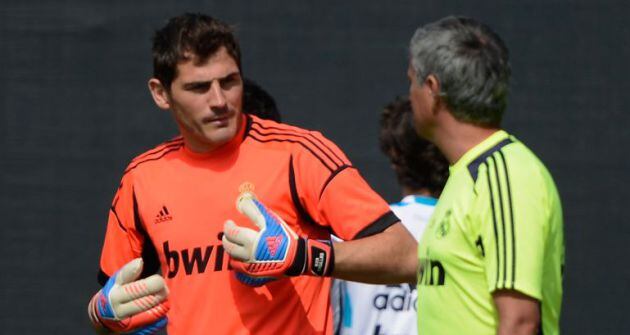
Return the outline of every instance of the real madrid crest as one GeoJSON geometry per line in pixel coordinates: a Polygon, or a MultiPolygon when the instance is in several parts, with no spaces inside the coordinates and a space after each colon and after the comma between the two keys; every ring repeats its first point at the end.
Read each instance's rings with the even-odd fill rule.
{"type": "Polygon", "coordinates": [[[240,185],[238,190],[241,194],[246,192],[250,192],[253,193],[255,188],[254,184],[246,181],[247,182],[244,182],[240,185]]]}
{"type": "Polygon", "coordinates": [[[450,229],[450,222],[451,210],[449,209],[444,216],[435,229],[435,234],[436,238],[440,239],[444,237],[449,233],[450,229]]]}

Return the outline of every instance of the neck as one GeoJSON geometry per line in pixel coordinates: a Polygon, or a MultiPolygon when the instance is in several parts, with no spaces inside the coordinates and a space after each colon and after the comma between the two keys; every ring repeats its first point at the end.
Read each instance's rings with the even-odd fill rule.
{"type": "Polygon", "coordinates": [[[191,131],[187,131],[184,125],[178,123],[179,128],[187,150],[195,154],[206,155],[232,147],[242,141],[243,135],[246,122],[244,114],[236,118],[236,133],[230,138],[219,143],[215,143],[204,139],[197,138],[195,134],[191,131]]]}
{"type": "Polygon", "coordinates": [[[458,121],[449,112],[444,123],[443,121],[434,132],[432,140],[444,155],[451,165],[456,163],[465,153],[499,130],[498,128],[488,128],[458,121]]]}

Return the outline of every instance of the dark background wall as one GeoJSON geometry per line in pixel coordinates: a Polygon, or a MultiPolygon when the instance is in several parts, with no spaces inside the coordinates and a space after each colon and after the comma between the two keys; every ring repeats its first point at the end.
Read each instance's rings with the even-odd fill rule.
{"type": "Polygon", "coordinates": [[[150,35],[169,17],[184,11],[203,11],[235,25],[242,44],[245,71],[275,96],[287,122],[322,131],[345,150],[371,184],[390,201],[397,200],[399,191],[385,159],[378,151],[376,138],[378,114],[382,106],[396,95],[406,92],[407,43],[416,27],[449,14],[463,14],[482,19],[502,35],[511,50],[513,71],[512,95],[504,125],[542,157],[555,177],[565,206],[567,261],[562,322],[564,334],[621,334],[630,332],[626,300],[630,292],[629,247],[630,233],[626,212],[629,198],[629,117],[630,30],[624,20],[630,11],[628,1],[457,1],[453,0],[397,1],[318,1],[316,6],[296,1],[181,1],[169,4],[152,1],[25,1],[3,0],[0,6],[0,165],[2,178],[0,220],[0,334],[87,334],[86,302],[97,289],[96,272],[108,207],[125,165],[136,154],[176,134],[169,115],[155,108],[145,86],[150,73],[150,35]]]}

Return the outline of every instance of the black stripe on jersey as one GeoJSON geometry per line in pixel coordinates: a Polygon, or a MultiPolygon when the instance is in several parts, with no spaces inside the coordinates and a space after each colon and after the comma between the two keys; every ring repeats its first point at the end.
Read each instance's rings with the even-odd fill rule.
{"type": "Polygon", "coordinates": [[[114,206],[113,205],[110,209],[114,215],[120,228],[126,233],[127,231],[126,226],[125,228],[121,221],[116,211],[114,206]]]}
{"type": "Polygon", "coordinates": [[[143,236],[143,240],[142,251],[141,256],[143,260],[143,268],[141,273],[140,278],[144,278],[149,276],[155,273],[159,270],[160,265],[158,256],[157,251],[153,242],[147,232],[140,216],[135,191],[133,191],[133,200],[134,222],[135,227],[138,232],[143,236]]]}
{"type": "Polygon", "coordinates": [[[283,142],[296,143],[300,145],[311,153],[316,158],[332,173],[336,168],[331,167],[323,160],[317,155],[306,145],[300,141],[299,140],[283,139],[278,139],[272,138],[268,139],[262,138],[255,134],[250,132],[249,136],[253,139],[259,142],[265,143],[270,142],[283,142]]]}
{"type": "Polygon", "coordinates": [[[140,160],[148,156],[159,152],[160,151],[165,149],[165,148],[179,144],[183,142],[183,137],[179,136],[175,138],[164,142],[160,144],[154,148],[141,154],[135,158],[133,159],[136,160],[140,160]]]}
{"type": "Polygon", "coordinates": [[[516,251],[513,207],[510,182],[505,158],[502,150],[498,150],[484,162],[488,169],[487,174],[492,207],[495,224],[495,236],[497,247],[497,268],[498,272],[496,288],[514,288],[516,269],[516,251]],[[496,191],[497,197],[494,196],[496,191]]]}
{"type": "Polygon", "coordinates": [[[401,221],[392,211],[388,211],[373,222],[365,227],[354,236],[353,240],[369,236],[374,235],[383,231],[394,224],[401,221]]]}
{"type": "Polygon", "coordinates": [[[513,212],[514,208],[511,193],[511,189],[509,176],[507,166],[506,160],[501,150],[499,150],[498,153],[502,161],[505,175],[506,184],[508,199],[508,203],[510,215],[511,230],[512,250],[512,278],[511,285],[512,289],[514,289],[516,270],[516,250],[515,227],[514,216],[513,212]]]}
{"type": "Polygon", "coordinates": [[[171,141],[171,143],[166,144],[162,144],[151,150],[133,159],[131,163],[134,164],[140,163],[147,159],[153,158],[151,156],[159,155],[165,151],[171,148],[180,147],[184,145],[184,141],[180,138],[181,139],[171,141]]]}
{"type": "MultiPolygon", "coordinates": [[[[334,169],[336,169],[343,165],[343,161],[340,163],[337,162],[323,149],[315,143],[308,137],[306,135],[308,134],[303,134],[292,132],[285,132],[287,131],[281,132],[282,131],[263,132],[256,128],[252,128],[252,132],[253,131],[263,136],[271,136],[275,135],[280,136],[291,136],[299,138],[304,140],[309,143],[331,162],[335,165],[334,169]]],[[[260,126],[260,125],[254,122],[254,125],[260,126]]],[[[320,154],[320,158],[324,159],[323,158],[320,154]]]]}
{"type": "Polygon", "coordinates": [[[300,131],[296,129],[276,127],[270,126],[266,127],[260,123],[254,122],[256,125],[262,129],[268,130],[272,129],[275,130],[291,132],[299,135],[308,136],[320,144],[318,147],[321,151],[325,153],[322,147],[326,149],[330,153],[338,160],[338,162],[332,161],[339,165],[345,165],[349,163],[337,155],[334,150],[331,149],[329,145],[327,145],[321,141],[318,137],[314,136],[310,131],[304,130],[300,131]]]}
{"type": "Polygon", "coordinates": [[[348,168],[354,168],[353,166],[347,165],[342,165],[329,176],[325,182],[321,190],[319,195],[319,199],[321,199],[322,196],[329,183],[332,181],[335,176],[344,170],[348,168]]]}
{"type": "Polygon", "coordinates": [[[489,191],[490,201],[490,205],[492,213],[494,232],[495,244],[497,249],[496,253],[496,261],[497,265],[496,274],[496,282],[495,287],[498,288],[499,278],[500,262],[499,257],[499,243],[496,216],[494,202],[494,196],[492,188],[489,163],[485,162],[483,163],[486,167],[486,172],[489,191]]]}
{"type": "Polygon", "coordinates": [[[507,250],[505,217],[505,213],[502,188],[502,184],[500,180],[500,176],[498,171],[497,162],[493,154],[487,159],[492,160],[493,164],[498,194],[498,203],[502,229],[501,228],[502,234],[503,256],[503,288],[507,287],[506,286],[507,278],[507,250]]]}
{"type": "Polygon", "coordinates": [[[514,142],[509,138],[505,139],[486,151],[479,156],[470,163],[467,166],[470,174],[475,182],[476,182],[478,175],[478,170],[480,165],[486,162],[487,158],[505,146],[514,142]]]}
{"type": "Polygon", "coordinates": [[[308,224],[316,225],[315,221],[306,210],[301,203],[297,189],[295,178],[295,174],[293,166],[293,156],[290,156],[289,165],[289,182],[291,197],[294,205],[299,215],[304,221],[310,223],[308,224]]]}
{"type": "Polygon", "coordinates": [[[136,168],[140,165],[147,162],[151,161],[155,161],[161,159],[169,153],[172,152],[179,150],[183,145],[183,142],[182,142],[167,149],[162,151],[161,152],[158,156],[150,158],[145,159],[136,163],[134,165],[127,168],[124,173],[125,174],[136,168]]]}

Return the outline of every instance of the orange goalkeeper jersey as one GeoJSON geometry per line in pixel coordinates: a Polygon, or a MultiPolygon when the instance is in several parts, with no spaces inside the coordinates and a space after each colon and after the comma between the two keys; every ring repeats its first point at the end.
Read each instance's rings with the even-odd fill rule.
{"type": "Polygon", "coordinates": [[[242,187],[252,188],[260,200],[279,215],[300,235],[318,239],[328,239],[331,233],[345,239],[358,238],[379,232],[398,221],[384,200],[372,190],[338,147],[318,133],[250,116],[243,116],[246,120],[237,136],[228,144],[209,154],[193,153],[186,148],[181,137],[166,142],[135,158],[126,170],[112,204],[101,258],[99,279],[102,284],[124,264],[139,256],[144,257],[146,274],[160,270],[170,290],[168,334],[332,334],[332,318],[330,306],[330,279],[307,276],[279,279],[258,288],[246,286],[237,280],[228,266],[228,257],[221,244],[223,223],[230,218],[239,224],[253,227],[252,223],[235,209],[235,201],[242,187]]]}

